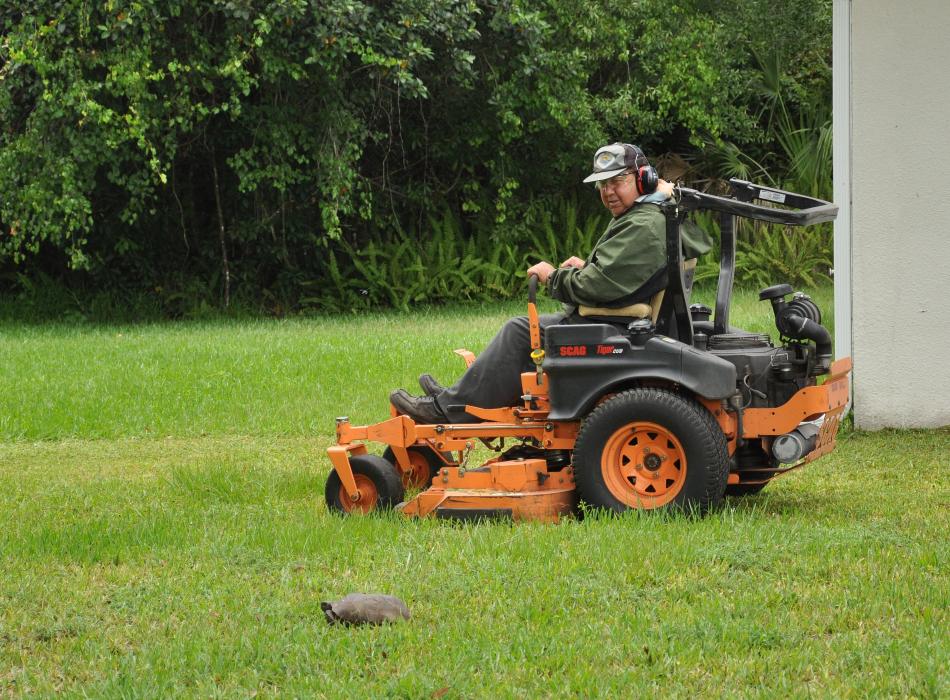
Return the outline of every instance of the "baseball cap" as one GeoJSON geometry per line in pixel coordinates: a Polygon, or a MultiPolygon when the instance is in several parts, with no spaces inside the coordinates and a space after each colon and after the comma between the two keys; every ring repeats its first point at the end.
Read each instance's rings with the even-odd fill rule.
{"type": "Polygon", "coordinates": [[[642,151],[635,145],[617,142],[600,148],[596,152],[594,158],[594,172],[582,181],[586,183],[608,179],[629,170],[642,166],[650,165],[642,151]]]}

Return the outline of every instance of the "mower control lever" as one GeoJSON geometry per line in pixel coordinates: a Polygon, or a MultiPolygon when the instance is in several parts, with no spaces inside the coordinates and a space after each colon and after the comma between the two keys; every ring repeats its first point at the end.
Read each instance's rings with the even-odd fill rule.
{"type": "Polygon", "coordinates": [[[540,331],[538,315],[535,301],[537,292],[538,280],[537,274],[529,276],[528,305],[528,313],[530,337],[530,346],[533,351],[541,350],[540,331]]]}
{"type": "Polygon", "coordinates": [[[536,305],[536,300],[538,281],[538,276],[533,274],[529,276],[528,295],[528,312],[531,354],[530,352],[530,356],[536,367],[537,377],[537,383],[540,385],[543,381],[543,374],[541,366],[545,355],[543,348],[541,346],[539,320],[536,305]]]}

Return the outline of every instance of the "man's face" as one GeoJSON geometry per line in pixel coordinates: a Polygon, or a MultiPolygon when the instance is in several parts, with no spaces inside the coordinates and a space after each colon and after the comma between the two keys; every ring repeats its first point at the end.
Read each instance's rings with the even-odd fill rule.
{"type": "Polygon", "coordinates": [[[636,185],[635,175],[631,173],[625,173],[597,183],[597,189],[599,190],[602,202],[615,218],[631,207],[639,195],[636,185]]]}

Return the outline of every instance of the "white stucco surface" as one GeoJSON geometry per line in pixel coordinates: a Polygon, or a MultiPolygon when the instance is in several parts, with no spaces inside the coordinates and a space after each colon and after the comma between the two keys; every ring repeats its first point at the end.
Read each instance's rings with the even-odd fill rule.
{"type": "Polygon", "coordinates": [[[854,414],[857,427],[868,429],[887,427],[930,427],[950,425],[950,32],[950,3],[946,0],[912,0],[903,4],[884,0],[863,0],[851,3],[851,202],[852,354],[854,365],[854,414]]]}

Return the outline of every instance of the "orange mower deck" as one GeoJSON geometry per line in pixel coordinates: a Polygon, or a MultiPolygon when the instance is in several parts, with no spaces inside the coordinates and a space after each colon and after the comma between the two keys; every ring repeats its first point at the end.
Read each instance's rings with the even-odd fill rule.
{"type": "MultiPolygon", "coordinates": [[[[521,439],[551,450],[573,450],[580,422],[547,422],[546,411],[528,408],[484,409],[468,406],[466,412],[487,419],[481,423],[425,425],[400,414],[369,426],[352,426],[346,418],[337,419],[337,444],[328,448],[328,454],[341,483],[341,501],[346,512],[367,512],[373,510],[376,490],[369,479],[353,472],[349,456],[367,454],[366,441],[388,444],[404,485],[424,487],[414,498],[396,507],[405,515],[469,518],[500,516],[518,520],[554,521],[575,510],[578,500],[572,467],[550,468],[543,459],[491,460],[476,468],[460,466],[477,441],[500,449],[502,439],[521,439]],[[437,455],[442,462],[432,468],[419,451],[437,455]]],[[[799,390],[785,405],[770,409],[746,409],[743,418],[743,439],[767,441],[790,430],[806,419],[826,416],[814,448],[799,463],[785,468],[766,468],[752,478],[740,478],[739,472],[730,472],[728,484],[763,484],[833,450],[842,412],[849,401],[848,377],[851,367],[850,357],[837,361],[824,384],[799,390]]],[[[676,445],[654,474],[643,468],[628,502],[632,508],[653,509],[666,505],[674,498],[689,465],[676,445]],[[674,483],[649,493],[644,485],[665,477],[668,472],[674,483]]],[[[736,450],[738,417],[722,402],[702,401],[727,436],[730,455],[736,450]]],[[[603,467],[607,481],[629,478],[622,463],[629,448],[619,436],[605,453],[603,467]]],[[[522,375],[523,387],[536,404],[544,404],[544,378],[539,385],[536,372],[522,375]]],[[[631,424],[633,433],[656,434],[655,426],[631,424]]],[[[654,448],[654,455],[664,450],[654,448]]]]}

